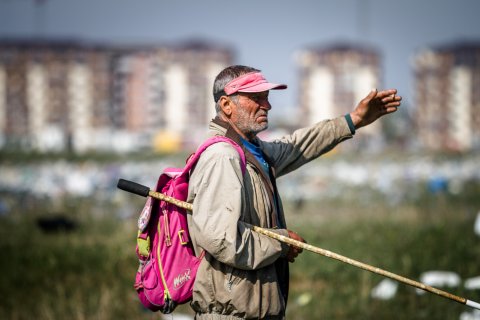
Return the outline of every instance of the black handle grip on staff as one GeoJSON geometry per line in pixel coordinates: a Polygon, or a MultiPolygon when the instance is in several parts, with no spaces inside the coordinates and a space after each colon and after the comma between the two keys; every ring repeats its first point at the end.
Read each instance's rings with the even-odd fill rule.
{"type": "Polygon", "coordinates": [[[145,197],[150,196],[157,199],[173,204],[181,208],[191,211],[193,210],[192,204],[188,203],[166,195],[162,193],[151,190],[147,187],[137,183],[123,179],[119,179],[117,186],[119,189],[145,197]]]}
{"type": "Polygon", "coordinates": [[[132,193],[145,197],[149,196],[150,189],[147,187],[143,185],[130,181],[122,179],[119,179],[117,186],[119,189],[132,193]]]}

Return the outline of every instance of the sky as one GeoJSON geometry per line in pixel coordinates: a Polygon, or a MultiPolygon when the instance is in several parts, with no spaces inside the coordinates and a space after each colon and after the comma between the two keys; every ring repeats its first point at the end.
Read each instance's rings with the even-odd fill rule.
{"type": "Polygon", "coordinates": [[[298,104],[298,77],[294,54],[305,47],[319,46],[348,41],[364,42],[378,49],[382,54],[384,70],[382,88],[397,88],[407,107],[414,105],[413,76],[410,60],[413,54],[422,48],[452,43],[462,40],[480,41],[480,1],[476,0],[284,0],[246,0],[239,2],[215,0],[12,0],[0,0],[0,38],[32,37],[85,40],[104,43],[149,44],[177,43],[193,39],[202,39],[235,49],[235,63],[248,65],[261,69],[270,81],[288,84],[289,90],[270,94],[274,110],[290,110],[298,104]]]}

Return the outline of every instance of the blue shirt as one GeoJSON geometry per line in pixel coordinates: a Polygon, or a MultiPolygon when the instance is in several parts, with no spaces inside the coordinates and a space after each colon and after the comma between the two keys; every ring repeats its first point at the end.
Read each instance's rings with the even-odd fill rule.
{"type": "MultiPolygon", "coordinates": [[[[261,149],[256,145],[242,138],[240,138],[243,144],[249,152],[253,154],[256,159],[261,165],[267,176],[270,176],[269,167],[270,167],[264,157],[261,149]]],[[[274,204],[277,213],[279,212],[278,207],[278,200],[276,194],[274,194],[274,204]]],[[[282,227],[281,223],[282,224],[277,215],[276,219],[278,224],[278,227],[282,227]]]]}
{"type": "Polygon", "coordinates": [[[262,166],[268,177],[269,175],[269,165],[264,158],[261,149],[256,145],[242,138],[240,138],[243,144],[249,152],[253,154],[258,162],[259,162],[262,166]]]}

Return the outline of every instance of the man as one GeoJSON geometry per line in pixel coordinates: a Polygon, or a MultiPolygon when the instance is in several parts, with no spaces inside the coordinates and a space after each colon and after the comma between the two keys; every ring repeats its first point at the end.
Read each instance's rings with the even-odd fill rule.
{"type": "Polygon", "coordinates": [[[288,292],[288,262],[293,262],[301,250],[252,231],[253,224],[300,241],[304,241],[298,234],[287,229],[281,201],[275,183],[276,178],[294,170],[330,150],[339,143],[352,137],[357,129],[371,123],[383,115],[397,111],[402,97],[396,96],[396,90],[372,91],[351,113],[332,120],[325,120],[311,127],[297,130],[293,134],[273,142],[262,141],[255,135],[268,128],[268,113],[271,108],[268,98],[270,90],[286,89],[286,85],[269,83],[257,69],[244,66],[232,66],[221,71],[215,80],[213,90],[217,116],[209,125],[210,136],[221,135],[230,138],[243,148],[247,161],[246,172],[242,174],[240,156],[234,147],[224,142],[212,145],[203,153],[190,177],[188,201],[193,203],[193,213],[189,218],[189,227],[196,254],[206,253],[197,273],[191,306],[196,311],[196,319],[284,319],[288,292]]]}

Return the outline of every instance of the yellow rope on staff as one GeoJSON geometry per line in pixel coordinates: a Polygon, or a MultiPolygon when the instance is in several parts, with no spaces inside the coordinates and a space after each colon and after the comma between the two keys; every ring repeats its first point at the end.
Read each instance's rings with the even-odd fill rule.
{"type": "Polygon", "coordinates": [[[178,207],[186,209],[190,211],[193,211],[193,205],[187,202],[182,201],[177,199],[158,192],[153,191],[149,191],[149,196],[150,196],[157,199],[171,203],[177,206],[178,207]]]}
{"type": "MultiPolygon", "coordinates": [[[[443,297],[480,310],[480,304],[438,289],[410,279],[393,273],[358,261],[338,254],[333,252],[298,241],[288,237],[283,236],[266,229],[257,226],[253,226],[254,231],[288,244],[294,246],[340,261],[371,272],[377,274],[393,279],[400,282],[423,290],[443,297]]],[[[171,203],[186,210],[193,211],[193,205],[158,192],[149,191],[149,196],[171,203]]]]}

